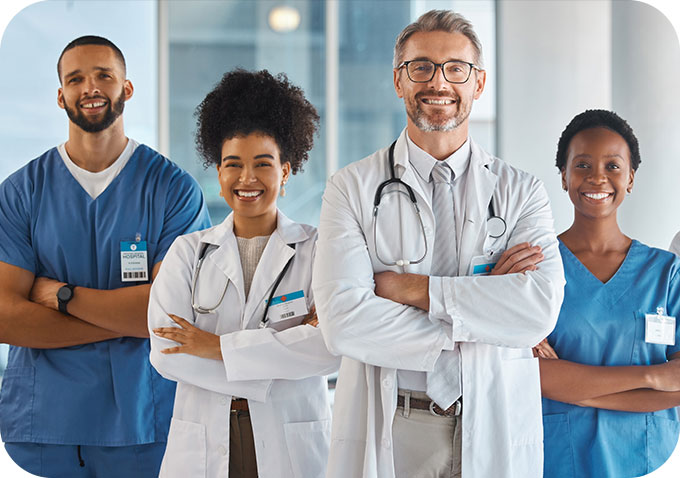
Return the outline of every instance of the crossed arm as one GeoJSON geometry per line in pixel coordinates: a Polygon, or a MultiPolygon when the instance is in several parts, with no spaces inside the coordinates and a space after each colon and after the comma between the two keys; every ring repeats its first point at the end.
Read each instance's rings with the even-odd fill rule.
{"type": "MultiPolygon", "coordinates": [[[[36,278],[32,272],[0,261],[0,303],[4,305],[0,310],[0,342],[18,346],[37,348],[58,348],[96,342],[124,336],[148,337],[146,313],[148,305],[149,284],[106,290],[77,287],[68,306],[69,316],[58,312],[57,291],[65,283],[47,278],[36,278]]],[[[152,278],[156,275],[160,266],[159,262],[153,267],[152,278]]]]}
{"type": "MultiPolygon", "coordinates": [[[[220,335],[205,331],[195,326],[186,320],[173,314],[168,314],[171,320],[179,326],[153,328],[153,333],[158,336],[173,341],[179,345],[166,348],[159,350],[164,354],[188,354],[204,358],[216,360],[223,360],[221,346],[220,335]]],[[[313,305],[311,310],[305,317],[301,325],[307,325],[318,326],[318,321],[315,308],[313,305]]]]}
{"type": "MultiPolygon", "coordinates": [[[[398,274],[394,272],[386,271],[375,275],[376,286],[375,291],[376,295],[402,304],[416,307],[425,311],[430,310],[429,285],[429,276],[416,274],[398,274]]],[[[536,270],[543,257],[540,246],[532,246],[528,243],[520,243],[505,251],[489,275],[501,275],[536,270]]]]}
{"type": "Polygon", "coordinates": [[[591,366],[560,359],[545,339],[534,348],[534,352],[539,358],[542,394],[546,398],[582,406],[633,412],[649,412],[667,409],[680,405],[680,352],[672,355],[667,363],[645,366],[591,366]]]}

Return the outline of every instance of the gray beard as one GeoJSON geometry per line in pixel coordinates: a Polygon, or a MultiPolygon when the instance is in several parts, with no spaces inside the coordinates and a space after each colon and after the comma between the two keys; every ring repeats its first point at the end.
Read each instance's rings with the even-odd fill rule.
{"type": "Polygon", "coordinates": [[[423,112],[418,108],[415,115],[408,115],[417,128],[424,132],[449,132],[454,130],[464,122],[469,116],[469,111],[462,119],[455,116],[442,124],[431,123],[423,112]]]}

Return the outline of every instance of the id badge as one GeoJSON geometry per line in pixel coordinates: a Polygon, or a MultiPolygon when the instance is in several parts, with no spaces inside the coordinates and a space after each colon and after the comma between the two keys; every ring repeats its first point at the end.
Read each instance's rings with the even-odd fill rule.
{"type": "Polygon", "coordinates": [[[647,343],[668,345],[671,346],[675,345],[676,318],[674,317],[663,315],[663,308],[659,307],[656,314],[645,314],[645,342],[647,343]]]}
{"type": "Polygon", "coordinates": [[[473,276],[482,276],[489,275],[495,266],[502,252],[495,251],[497,252],[492,252],[482,255],[473,257],[471,261],[468,275],[473,276]]]}
{"type": "Polygon", "coordinates": [[[272,322],[276,322],[308,314],[307,304],[302,290],[298,291],[272,298],[270,306],[267,312],[267,318],[272,322]]]}
{"type": "Polygon", "coordinates": [[[124,282],[130,282],[147,281],[149,277],[148,271],[147,245],[146,241],[122,241],[120,245],[121,265],[121,280],[124,282]]]}

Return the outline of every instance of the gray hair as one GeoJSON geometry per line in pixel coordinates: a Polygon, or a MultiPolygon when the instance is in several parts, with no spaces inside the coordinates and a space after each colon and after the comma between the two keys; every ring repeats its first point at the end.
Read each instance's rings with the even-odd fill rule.
{"type": "Polygon", "coordinates": [[[483,69],[482,45],[472,25],[464,16],[449,10],[430,10],[422,15],[414,22],[404,28],[397,38],[394,49],[393,66],[396,69],[402,59],[404,47],[409,37],[413,34],[419,32],[427,32],[442,31],[450,33],[460,33],[466,36],[470,41],[475,51],[475,57],[474,62],[479,68],[483,69]]]}

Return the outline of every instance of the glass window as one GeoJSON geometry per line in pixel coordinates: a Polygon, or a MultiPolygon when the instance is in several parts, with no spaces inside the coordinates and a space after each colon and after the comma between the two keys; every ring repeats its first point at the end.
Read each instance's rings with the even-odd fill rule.
{"type": "Polygon", "coordinates": [[[285,6],[297,13],[299,25],[291,31],[278,31],[272,17],[281,4],[270,1],[236,0],[228,2],[201,1],[167,1],[169,59],[168,64],[170,116],[169,129],[169,156],[192,173],[199,181],[205,193],[214,223],[220,222],[230,210],[220,195],[215,169],[204,170],[194,147],[195,119],[192,114],[199,103],[226,71],[239,67],[253,70],[266,69],[273,73],[285,72],[291,81],[302,88],[321,116],[321,128],[303,174],[293,177],[287,185],[288,195],[279,202],[281,209],[294,220],[317,225],[327,172],[360,159],[392,142],[406,125],[404,106],[393,89],[392,62],[394,42],[399,32],[419,15],[432,8],[457,8],[474,23],[485,49],[485,67],[490,71],[485,93],[475,105],[471,117],[471,133],[482,146],[491,152],[495,152],[495,89],[492,78],[495,59],[495,5],[492,0],[474,1],[347,1],[331,3],[307,0],[285,2],[285,6]],[[327,64],[333,55],[337,56],[337,78],[328,77],[327,64]],[[327,144],[337,144],[337,150],[326,151],[327,144]],[[337,157],[335,163],[327,164],[333,156],[337,157]]]}
{"type": "MultiPolygon", "coordinates": [[[[228,204],[220,197],[216,171],[212,168],[204,170],[195,150],[194,139],[196,121],[193,115],[196,107],[226,72],[238,67],[253,70],[267,69],[274,74],[285,72],[290,80],[305,91],[307,99],[316,106],[322,119],[324,114],[324,53],[325,45],[324,30],[325,2],[309,1],[286,2],[286,6],[299,14],[299,25],[292,31],[280,32],[274,18],[277,3],[245,0],[222,2],[206,1],[167,1],[168,15],[170,132],[169,137],[170,157],[197,178],[206,196],[213,223],[219,223],[229,212],[228,204]]],[[[292,177],[286,187],[288,194],[278,202],[280,206],[293,220],[311,223],[318,222],[322,193],[325,185],[324,136],[322,130],[303,173],[292,177]]]]}

